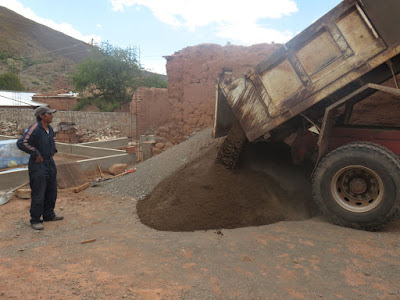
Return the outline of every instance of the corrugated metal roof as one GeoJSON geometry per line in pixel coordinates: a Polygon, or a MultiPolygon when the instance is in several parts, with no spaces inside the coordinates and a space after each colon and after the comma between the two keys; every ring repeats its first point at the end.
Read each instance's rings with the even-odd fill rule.
{"type": "Polygon", "coordinates": [[[36,106],[43,105],[42,103],[32,101],[32,96],[36,93],[24,92],[4,91],[0,91],[0,106],[6,106],[11,107],[15,106],[22,107],[36,106]]]}
{"type": "Polygon", "coordinates": [[[71,97],[75,98],[79,96],[79,93],[76,93],[71,92],[67,93],[63,93],[55,95],[35,95],[35,97],[39,98],[43,97],[44,98],[50,97],[53,98],[60,97],[64,98],[67,97],[71,97]]]}

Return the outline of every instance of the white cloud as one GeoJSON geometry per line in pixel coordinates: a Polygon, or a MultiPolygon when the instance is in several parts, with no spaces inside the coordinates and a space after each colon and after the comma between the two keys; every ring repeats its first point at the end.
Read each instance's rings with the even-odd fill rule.
{"type": "Polygon", "coordinates": [[[142,66],[143,66],[145,70],[156,73],[161,74],[166,74],[166,62],[164,58],[159,58],[161,59],[143,59],[142,62],[142,66]]]}
{"type": "Polygon", "coordinates": [[[136,8],[143,6],[148,8],[153,12],[154,16],[162,22],[175,27],[184,27],[190,30],[194,30],[199,27],[215,24],[217,29],[217,36],[229,38],[233,41],[248,44],[256,42],[285,42],[294,35],[288,32],[283,32],[263,27],[256,23],[262,19],[269,18],[273,19],[280,18],[298,11],[296,4],[293,0],[248,0],[244,2],[235,0],[205,0],[201,1],[195,0],[110,0],[115,11],[124,11],[125,7],[136,6],[136,8]]]}
{"type": "Polygon", "coordinates": [[[96,26],[98,29],[102,29],[103,28],[102,24],[96,24],[96,26]]]}
{"type": "Polygon", "coordinates": [[[268,42],[269,43],[273,42],[278,43],[285,43],[293,37],[292,33],[288,31],[283,32],[258,26],[255,24],[250,23],[248,24],[234,24],[222,26],[219,29],[217,35],[222,38],[230,40],[230,42],[236,42],[244,44],[249,45],[268,42]]]}
{"type": "Polygon", "coordinates": [[[101,37],[96,35],[84,35],[70,24],[68,23],[57,23],[51,20],[45,19],[38,16],[30,9],[26,7],[16,0],[0,0],[0,5],[12,10],[21,15],[38,23],[42,24],[51,28],[58,31],[82,41],[89,43],[93,40],[96,43],[101,41],[101,37]]]}

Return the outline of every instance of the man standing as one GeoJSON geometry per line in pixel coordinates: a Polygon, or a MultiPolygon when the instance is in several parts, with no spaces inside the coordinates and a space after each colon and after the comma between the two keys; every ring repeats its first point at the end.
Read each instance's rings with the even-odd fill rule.
{"type": "Polygon", "coordinates": [[[40,106],[34,110],[37,122],[30,127],[17,141],[18,148],[30,155],[28,166],[31,192],[31,206],[30,210],[31,218],[30,222],[32,227],[37,230],[44,229],[42,221],[57,221],[63,219],[63,217],[55,214],[54,211],[57,195],[57,180],[56,182],[57,171],[53,156],[57,151],[55,145],[54,136],[54,132],[50,124],[56,111],[46,106],[40,106]],[[43,220],[40,219],[43,215],[43,220]]]}

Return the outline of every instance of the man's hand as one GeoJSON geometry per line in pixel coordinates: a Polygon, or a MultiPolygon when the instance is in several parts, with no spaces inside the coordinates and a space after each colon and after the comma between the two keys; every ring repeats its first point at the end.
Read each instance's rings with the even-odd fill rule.
{"type": "Polygon", "coordinates": [[[43,159],[41,155],[39,153],[36,158],[36,161],[34,161],[38,164],[43,162],[43,159]]]}

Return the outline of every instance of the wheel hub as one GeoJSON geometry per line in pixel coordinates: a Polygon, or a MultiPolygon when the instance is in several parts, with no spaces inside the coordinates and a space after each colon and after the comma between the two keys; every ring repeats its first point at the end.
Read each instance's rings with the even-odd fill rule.
{"type": "Polygon", "coordinates": [[[350,189],[350,191],[354,194],[360,194],[364,193],[367,189],[367,183],[361,178],[356,178],[352,180],[351,181],[349,185],[350,189]]]}
{"type": "Polygon", "coordinates": [[[378,206],[382,198],[383,192],[383,183],[377,174],[370,169],[363,166],[356,165],[354,166],[350,166],[340,169],[335,175],[332,181],[331,189],[333,197],[339,205],[347,210],[358,213],[370,211],[371,210],[378,206]]]}

